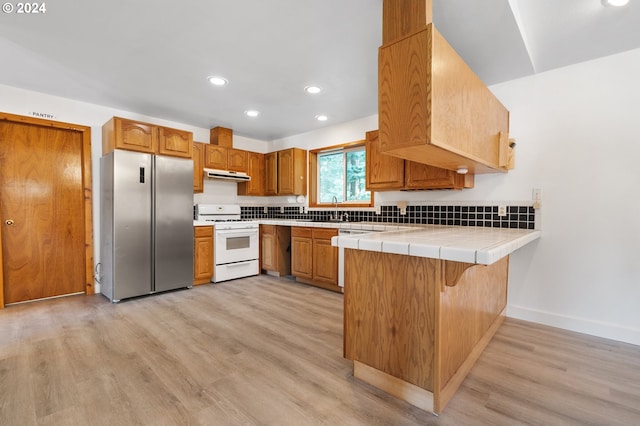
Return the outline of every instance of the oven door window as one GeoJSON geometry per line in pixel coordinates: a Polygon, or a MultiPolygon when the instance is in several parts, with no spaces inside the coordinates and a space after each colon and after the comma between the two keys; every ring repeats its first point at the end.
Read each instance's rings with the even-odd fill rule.
{"type": "Polygon", "coordinates": [[[232,250],[245,249],[250,248],[251,239],[250,236],[240,236],[236,237],[225,237],[226,243],[226,250],[232,250]]]}
{"type": "Polygon", "coordinates": [[[253,230],[219,230],[215,231],[214,257],[214,261],[216,265],[258,259],[259,244],[258,243],[258,229],[253,230]]]}

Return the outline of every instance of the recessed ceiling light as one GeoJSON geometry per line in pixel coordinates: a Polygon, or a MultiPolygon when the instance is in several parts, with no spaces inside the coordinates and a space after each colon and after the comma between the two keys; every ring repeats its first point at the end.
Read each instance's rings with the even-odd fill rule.
{"type": "Polygon", "coordinates": [[[322,90],[320,87],[316,86],[306,86],[304,89],[307,93],[312,94],[317,94],[321,92],[322,90]]]}
{"type": "Polygon", "coordinates": [[[259,111],[255,110],[246,110],[244,114],[250,117],[257,117],[260,113],[259,111]]]}
{"type": "Polygon", "coordinates": [[[316,120],[321,121],[327,121],[328,119],[329,118],[325,115],[317,115],[315,116],[316,120]]]}
{"type": "Polygon", "coordinates": [[[623,6],[627,4],[629,0],[602,0],[603,5],[608,6],[614,6],[618,7],[623,6]]]}
{"type": "Polygon", "coordinates": [[[209,76],[207,78],[210,83],[217,86],[223,86],[228,84],[228,80],[225,79],[225,78],[217,76],[209,76]]]}

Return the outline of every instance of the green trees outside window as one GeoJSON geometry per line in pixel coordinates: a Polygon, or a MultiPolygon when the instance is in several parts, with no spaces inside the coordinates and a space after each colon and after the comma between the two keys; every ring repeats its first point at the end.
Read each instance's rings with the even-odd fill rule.
{"type": "Polygon", "coordinates": [[[318,203],[332,203],[335,197],[339,203],[360,202],[369,202],[371,198],[370,192],[365,189],[366,179],[366,154],[364,146],[350,149],[341,149],[322,152],[318,153],[318,203]]]}

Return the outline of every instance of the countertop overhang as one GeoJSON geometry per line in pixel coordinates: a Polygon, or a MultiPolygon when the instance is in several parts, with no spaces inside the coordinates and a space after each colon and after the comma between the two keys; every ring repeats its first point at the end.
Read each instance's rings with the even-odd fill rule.
{"type": "Polygon", "coordinates": [[[492,264],[511,253],[537,239],[541,237],[541,231],[536,230],[453,226],[435,225],[420,225],[422,226],[385,232],[332,237],[332,245],[343,248],[363,250],[455,261],[488,265],[492,264]]]}
{"type": "MultiPolygon", "coordinates": [[[[368,230],[377,232],[337,236],[332,238],[332,245],[341,248],[380,252],[488,265],[492,264],[522,247],[541,237],[541,231],[503,228],[407,224],[392,224],[365,222],[316,222],[281,219],[255,219],[261,224],[342,229],[368,230]]],[[[194,226],[212,226],[211,222],[202,222],[194,221],[194,226]]]]}

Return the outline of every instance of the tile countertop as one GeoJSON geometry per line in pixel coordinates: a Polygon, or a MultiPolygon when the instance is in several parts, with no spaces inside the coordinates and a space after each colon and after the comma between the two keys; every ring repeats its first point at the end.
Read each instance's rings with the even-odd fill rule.
{"type": "MultiPolygon", "coordinates": [[[[287,219],[255,219],[261,224],[342,229],[354,229],[376,231],[371,233],[339,236],[332,238],[332,246],[381,252],[489,265],[540,237],[542,232],[536,230],[432,225],[387,224],[375,222],[316,222],[287,219]]],[[[211,222],[194,221],[194,226],[212,226],[211,222]]]]}
{"type": "MultiPolygon", "coordinates": [[[[414,227],[423,225],[408,225],[388,224],[373,222],[316,222],[291,219],[256,219],[252,220],[261,224],[270,225],[306,227],[342,229],[353,229],[377,231],[385,231],[405,229],[414,229],[414,227]]],[[[193,220],[193,226],[214,226],[215,223],[212,222],[193,220]]]]}
{"type": "Polygon", "coordinates": [[[406,255],[489,265],[495,262],[536,239],[540,238],[541,232],[536,230],[432,225],[421,225],[409,229],[406,227],[393,231],[332,237],[332,245],[338,247],[406,255]]]}

